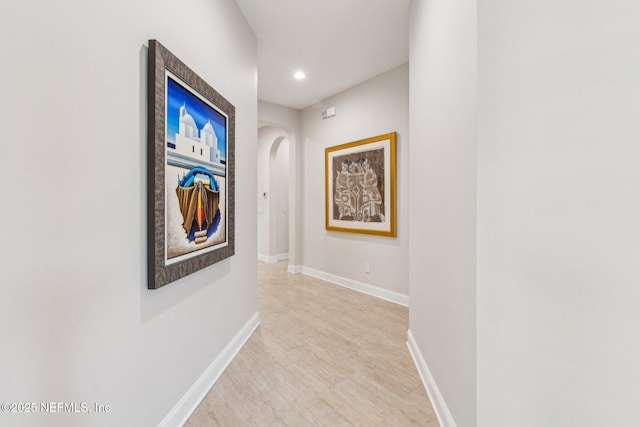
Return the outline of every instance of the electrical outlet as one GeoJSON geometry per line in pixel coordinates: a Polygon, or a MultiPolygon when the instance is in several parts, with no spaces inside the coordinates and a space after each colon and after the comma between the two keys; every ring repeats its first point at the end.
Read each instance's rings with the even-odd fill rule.
{"type": "Polygon", "coordinates": [[[366,273],[370,273],[370,261],[369,263],[368,261],[364,263],[364,272],[366,273]]]}

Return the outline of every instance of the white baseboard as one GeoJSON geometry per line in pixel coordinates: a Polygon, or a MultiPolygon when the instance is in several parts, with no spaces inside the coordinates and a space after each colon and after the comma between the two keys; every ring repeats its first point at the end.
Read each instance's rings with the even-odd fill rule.
{"type": "Polygon", "coordinates": [[[235,336],[216,359],[211,364],[191,387],[175,406],[165,417],[160,423],[158,427],[166,427],[183,426],[230,363],[259,324],[259,316],[257,311],[235,336]]]}
{"type": "Polygon", "coordinates": [[[258,259],[259,261],[268,262],[277,262],[282,260],[286,260],[290,259],[288,253],[282,253],[284,254],[279,254],[271,256],[260,254],[258,254],[258,259]]]}
{"type": "Polygon", "coordinates": [[[288,266],[288,272],[294,274],[299,274],[303,272],[303,267],[290,264],[288,266]]]}
{"type": "Polygon", "coordinates": [[[414,338],[410,330],[407,333],[407,344],[415,364],[431,402],[441,427],[456,427],[455,422],[438,387],[414,338]]]}
{"type": "Polygon", "coordinates": [[[408,295],[385,289],[372,285],[339,276],[304,266],[298,266],[303,274],[323,280],[363,293],[388,301],[404,306],[408,307],[409,303],[409,299],[408,295]]]}

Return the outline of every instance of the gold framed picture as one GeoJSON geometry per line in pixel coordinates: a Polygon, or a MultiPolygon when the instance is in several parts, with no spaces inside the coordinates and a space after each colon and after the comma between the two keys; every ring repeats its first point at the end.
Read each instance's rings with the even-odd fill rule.
{"type": "Polygon", "coordinates": [[[325,176],[326,230],[369,234],[396,237],[396,132],[385,134],[326,148],[325,153],[325,176]]]}

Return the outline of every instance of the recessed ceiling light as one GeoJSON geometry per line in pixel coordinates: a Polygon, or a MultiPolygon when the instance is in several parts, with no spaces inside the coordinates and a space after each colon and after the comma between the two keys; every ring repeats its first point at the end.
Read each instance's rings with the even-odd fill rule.
{"type": "Polygon", "coordinates": [[[294,73],[294,78],[298,80],[302,80],[306,77],[304,72],[302,71],[298,71],[294,73]]]}

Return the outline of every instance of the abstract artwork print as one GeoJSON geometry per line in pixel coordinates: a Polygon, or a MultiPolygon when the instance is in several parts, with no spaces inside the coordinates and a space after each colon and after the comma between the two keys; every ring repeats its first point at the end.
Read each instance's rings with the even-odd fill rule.
{"type": "Polygon", "coordinates": [[[227,130],[227,119],[224,113],[220,112],[176,76],[166,71],[166,113],[167,121],[166,162],[166,204],[167,208],[166,229],[166,264],[178,262],[203,251],[212,250],[226,243],[225,199],[226,167],[225,163],[227,130]]]}
{"type": "Polygon", "coordinates": [[[395,203],[395,156],[396,134],[391,133],[325,148],[325,165],[326,229],[330,230],[390,236],[396,236],[395,203]]]}

